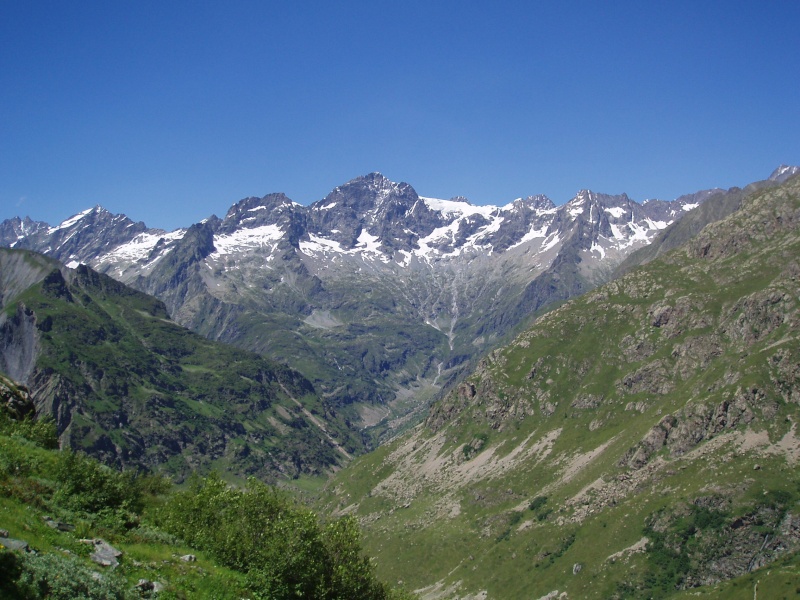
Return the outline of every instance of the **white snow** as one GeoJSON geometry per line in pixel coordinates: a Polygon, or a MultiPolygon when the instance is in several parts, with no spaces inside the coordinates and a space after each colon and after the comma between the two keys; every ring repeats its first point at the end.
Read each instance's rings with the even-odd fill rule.
{"type": "Polygon", "coordinates": [[[344,249],[339,242],[310,234],[309,233],[310,241],[301,241],[299,245],[302,252],[308,255],[320,253],[325,254],[332,252],[347,255],[352,255],[361,254],[366,257],[373,258],[377,258],[386,264],[391,260],[380,251],[380,242],[378,237],[370,234],[363,229],[357,240],[357,245],[351,250],[344,249]]]}
{"type": "Polygon", "coordinates": [[[341,253],[345,252],[340,243],[336,241],[327,239],[310,234],[309,235],[310,241],[301,241],[299,244],[301,251],[307,254],[322,252],[332,251],[341,253]]]}
{"type": "Polygon", "coordinates": [[[628,225],[633,234],[629,239],[627,245],[631,245],[635,242],[639,241],[647,243],[651,240],[648,234],[648,228],[643,227],[633,222],[629,222],[628,225]]]}
{"type": "Polygon", "coordinates": [[[489,234],[494,233],[499,230],[499,229],[505,218],[501,217],[493,216],[489,224],[481,228],[474,234],[468,238],[467,243],[473,245],[478,245],[478,240],[489,234]]]}
{"type": "Polygon", "coordinates": [[[648,218],[645,221],[651,229],[660,230],[666,228],[669,224],[664,221],[654,221],[648,218]]]}
{"type": "Polygon", "coordinates": [[[379,238],[368,233],[367,229],[363,229],[358,238],[356,248],[363,251],[376,253],[380,252],[379,248],[380,244],[379,238]]]}
{"type": "Polygon", "coordinates": [[[626,237],[622,232],[620,228],[615,224],[611,223],[610,226],[612,231],[613,237],[617,240],[622,240],[626,239],[626,237]]]}
{"type": "Polygon", "coordinates": [[[686,204],[682,207],[684,211],[689,211],[699,206],[699,204],[697,203],[694,203],[690,204],[686,204]]]}
{"type": "Polygon", "coordinates": [[[283,237],[284,233],[278,225],[274,224],[245,229],[240,229],[228,235],[220,235],[214,237],[214,245],[217,251],[211,256],[218,256],[233,253],[240,250],[262,248],[267,246],[283,237]]]}
{"type": "Polygon", "coordinates": [[[259,206],[252,208],[248,209],[247,213],[248,212],[253,212],[258,211],[265,210],[268,208],[265,206],[259,206]]]}
{"type": "Polygon", "coordinates": [[[167,242],[180,240],[185,234],[186,229],[180,229],[169,233],[141,233],[128,242],[116,247],[103,258],[104,262],[110,260],[114,262],[121,262],[128,261],[133,262],[147,258],[160,239],[164,238],[167,242]]]}
{"type": "Polygon", "coordinates": [[[399,253],[403,256],[403,260],[398,260],[398,264],[403,267],[407,267],[410,265],[413,255],[409,252],[404,250],[400,250],[399,253]]]}
{"type": "Polygon", "coordinates": [[[57,226],[49,229],[48,233],[51,234],[62,229],[68,228],[76,223],[92,212],[93,212],[94,208],[90,208],[83,211],[67,219],[57,226]]]}
{"type": "Polygon", "coordinates": [[[557,233],[553,233],[551,241],[546,241],[540,250],[540,252],[545,252],[556,246],[560,241],[560,237],[557,233]]]}
{"type": "Polygon", "coordinates": [[[605,258],[605,249],[601,246],[593,242],[590,252],[597,252],[600,256],[601,260],[605,258]]]}
{"type": "Polygon", "coordinates": [[[584,211],[583,206],[568,209],[568,213],[574,218],[583,213],[584,211]]]}
{"type": "Polygon", "coordinates": [[[509,250],[514,248],[525,243],[534,239],[541,238],[545,238],[548,228],[548,224],[539,229],[539,230],[532,228],[516,243],[509,247],[509,250]]]}
{"type": "Polygon", "coordinates": [[[618,219],[622,217],[626,212],[625,208],[619,207],[611,207],[604,210],[613,216],[613,217],[618,219]]]}
{"type": "Polygon", "coordinates": [[[67,267],[71,269],[75,269],[81,264],[79,261],[73,260],[66,264],[67,267]]]}
{"type": "Polygon", "coordinates": [[[492,216],[492,214],[499,210],[497,206],[492,205],[476,206],[463,202],[423,197],[419,198],[425,202],[429,209],[440,212],[444,215],[451,215],[456,214],[464,217],[477,214],[481,215],[488,219],[492,216]]]}

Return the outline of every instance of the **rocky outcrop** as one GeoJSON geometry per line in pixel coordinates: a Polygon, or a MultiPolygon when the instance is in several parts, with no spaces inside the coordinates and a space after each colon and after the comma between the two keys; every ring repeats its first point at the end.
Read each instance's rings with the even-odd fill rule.
{"type": "Polygon", "coordinates": [[[29,417],[33,417],[35,413],[35,405],[31,399],[27,388],[16,383],[0,374],[0,410],[14,420],[21,420],[29,417]]]}
{"type": "Polygon", "coordinates": [[[744,390],[740,388],[732,398],[714,406],[703,404],[692,404],[673,414],[665,416],[654,426],[637,445],[629,449],[619,461],[619,465],[638,470],[648,463],[652,457],[664,449],[672,456],[679,456],[689,451],[702,442],[711,439],[726,430],[731,430],[742,424],[750,424],[765,407],[769,412],[769,407],[765,405],[765,394],[757,389],[744,390]]]}
{"type": "Polygon", "coordinates": [[[5,373],[16,381],[26,382],[32,374],[40,351],[39,336],[40,327],[47,328],[48,322],[38,323],[35,314],[22,303],[16,306],[16,310],[10,317],[7,312],[0,313],[0,372],[5,373]]]}

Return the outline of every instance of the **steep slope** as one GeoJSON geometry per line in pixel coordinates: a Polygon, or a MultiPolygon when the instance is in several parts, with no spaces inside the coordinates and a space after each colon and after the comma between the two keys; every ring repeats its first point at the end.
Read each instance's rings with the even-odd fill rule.
{"type": "Polygon", "coordinates": [[[170,322],[163,303],[81,265],[75,270],[55,266],[52,260],[26,251],[1,249],[0,254],[4,303],[0,319],[0,371],[27,386],[39,412],[55,417],[62,445],[83,449],[110,464],[161,469],[179,475],[213,466],[240,477],[252,474],[266,480],[334,469],[350,452],[360,447],[346,423],[317,398],[312,385],[295,371],[254,354],[210,341],[170,322]]]}
{"type": "Polygon", "coordinates": [[[497,344],[543,307],[581,293],[608,279],[614,268],[630,252],[648,243],[658,232],[706,199],[705,192],[671,202],[655,201],[639,204],[624,195],[610,196],[585,190],[560,208],[543,196],[522,197],[504,206],[472,206],[464,197],[447,200],[421,197],[408,183],[394,183],[376,172],[340,185],[320,201],[304,207],[279,194],[244,199],[231,207],[223,220],[216,217],[171,233],[150,229],[96,206],[54,227],[17,219],[0,225],[0,244],[44,252],[72,266],[83,263],[164,301],[174,320],[209,338],[228,342],[294,365],[310,378],[322,395],[357,427],[371,429],[375,438],[419,412],[475,358],[497,344]]]}
{"type": "Polygon", "coordinates": [[[799,585],[796,570],[782,566],[800,550],[800,438],[796,430],[800,412],[800,180],[797,176],[778,187],[759,191],[745,198],[739,211],[703,230],[687,244],[551,312],[507,346],[490,354],[473,374],[433,407],[427,420],[406,435],[355,462],[335,477],[320,504],[334,514],[356,514],[366,529],[368,550],[379,557],[383,576],[422,590],[423,598],[662,598],[703,585],[704,597],[753,598],[753,586],[777,576],[788,585],[799,585]]]}
{"type": "Polygon", "coordinates": [[[637,250],[624,259],[615,272],[615,276],[619,276],[646,262],[687,242],[698,234],[706,225],[723,219],[739,209],[743,200],[756,191],[778,185],[799,172],[800,168],[782,165],[773,172],[768,180],[750,184],[743,189],[733,188],[726,191],[718,190],[711,190],[686,198],[690,203],[694,200],[698,205],[697,209],[692,211],[683,218],[674,222],[656,235],[651,243],[637,250]]]}

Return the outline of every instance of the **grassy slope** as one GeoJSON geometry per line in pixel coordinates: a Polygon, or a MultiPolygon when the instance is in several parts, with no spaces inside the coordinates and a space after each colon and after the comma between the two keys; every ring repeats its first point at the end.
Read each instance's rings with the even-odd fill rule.
{"type": "MultiPolygon", "coordinates": [[[[726,548],[724,537],[736,538],[733,526],[741,518],[755,538],[782,533],[775,509],[765,505],[765,492],[784,494],[781,510],[794,513],[800,493],[794,425],[800,418],[793,365],[800,363],[797,217],[800,185],[796,179],[781,188],[755,194],[739,214],[704,231],[687,249],[682,249],[553,312],[503,350],[493,353],[470,379],[434,409],[427,425],[359,460],[336,478],[321,501],[327,510],[357,513],[367,530],[367,546],[380,560],[381,575],[420,588],[439,582],[443,598],[486,589],[490,598],[535,598],[556,590],[567,591],[570,598],[664,596],[675,592],[673,582],[657,582],[655,553],[624,552],[643,538],[654,521],[667,535],[678,536],[684,519],[705,502],[719,504],[723,522],[685,539],[688,550],[701,548],[685,576],[694,582],[729,576],[698,557],[742,550],[726,548]],[[634,451],[662,418],[675,413],[679,425],[670,442],[647,455],[643,465],[630,466],[634,451]],[[547,498],[545,505],[531,511],[528,504],[540,495],[547,498]],[[709,424],[722,413],[726,419],[719,428],[709,424]],[[727,407],[739,403],[745,416],[727,407]]],[[[784,566],[776,562],[774,578],[763,570],[703,592],[715,597],[751,588],[757,579],[761,590],[797,587],[796,558],[784,566]]]]}
{"type": "Polygon", "coordinates": [[[66,441],[117,464],[157,467],[181,476],[192,470],[216,468],[236,478],[254,474],[267,479],[323,471],[336,465],[342,457],[332,444],[334,439],[350,450],[358,447],[342,419],[325,407],[308,382],[292,370],[251,353],[206,340],[170,322],[161,303],[82,267],[66,281],[58,270],[17,296],[5,310],[12,316],[22,304],[35,315],[41,350],[30,386],[40,402],[54,410],[58,403],[78,403],[70,418],[58,417],[66,441]],[[303,410],[327,426],[330,437],[321,432],[303,410]]]}

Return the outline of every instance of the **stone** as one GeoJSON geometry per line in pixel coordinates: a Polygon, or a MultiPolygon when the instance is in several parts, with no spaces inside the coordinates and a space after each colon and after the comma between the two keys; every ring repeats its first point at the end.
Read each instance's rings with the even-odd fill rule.
{"type": "Polygon", "coordinates": [[[137,584],[136,584],[135,588],[141,591],[153,591],[155,586],[153,582],[147,579],[139,579],[137,584]]]}
{"type": "Polygon", "coordinates": [[[18,540],[6,537],[2,537],[0,540],[0,546],[2,546],[9,550],[28,551],[29,547],[28,543],[22,540],[18,540]]]}
{"type": "Polygon", "coordinates": [[[80,542],[92,544],[96,550],[90,555],[90,559],[101,566],[116,567],[119,563],[118,559],[123,553],[112,546],[104,540],[97,538],[93,539],[86,539],[80,540],[80,542]]]}
{"type": "Polygon", "coordinates": [[[75,530],[75,525],[57,521],[48,516],[45,516],[44,520],[47,526],[57,530],[66,532],[70,532],[75,530]]]}

